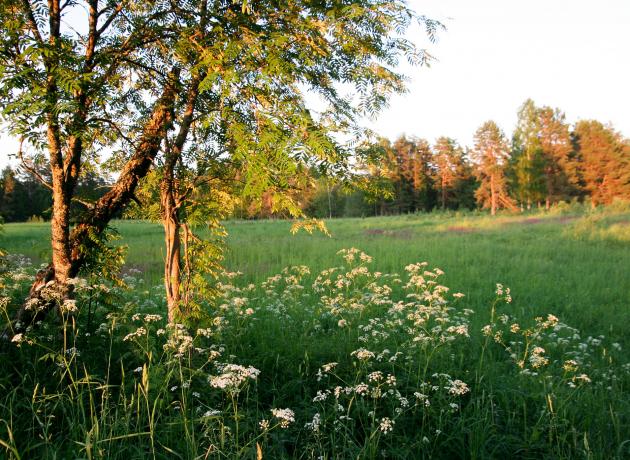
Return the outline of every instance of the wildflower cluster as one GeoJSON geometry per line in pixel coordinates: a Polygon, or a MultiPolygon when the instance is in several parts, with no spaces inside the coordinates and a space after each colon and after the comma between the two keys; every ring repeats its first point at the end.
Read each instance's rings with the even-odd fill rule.
{"type": "Polygon", "coordinates": [[[224,390],[229,393],[233,394],[238,393],[245,384],[250,380],[256,380],[261,371],[251,366],[247,367],[235,364],[219,364],[215,365],[221,373],[220,375],[214,375],[209,377],[209,382],[212,387],[224,390]]]}

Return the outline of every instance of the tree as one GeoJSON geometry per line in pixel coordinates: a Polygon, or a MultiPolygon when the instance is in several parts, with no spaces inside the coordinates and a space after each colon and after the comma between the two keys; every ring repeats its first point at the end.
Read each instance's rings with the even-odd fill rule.
{"type": "Polygon", "coordinates": [[[391,178],[394,182],[396,191],[395,201],[397,209],[397,213],[406,213],[415,211],[418,203],[418,194],[423,185],[422,166],[420,163],[418,153],[418,146],[415,140],[402,135],[393,142],[390,151],[391,162],[393,173],[391,178]]]}
{"type": "Polygon", "coordinates": [[[433,208],[435,201],[433,185],[433,174],[431,162],[431,150],[427,140],[407,137],[402,135],[392,143],[386,139],[380,139],[377,144],[372,146],[374,153],[379,152],[380,162],[373,162],[370,167],[373,178],[381,177],[389,181],[392,189],[391,197],[382,202],[382,212],[386,207],[397,213],[415,212],[419,210],[428,211],[433,208]]]}
{"type": "Polygon", "coordinates": [[[24,213],[21,208],[25,202],[23,194],[23,189],[22,185],[16,177],[15,172],[8,166],[3,169],[0,179],[1,186],[0,209],[0,214],[5,222],[20,221],[24,213]]]}
{"type": "Polygon", "coordinates": [[[215,159],[226,154],[233,165],[237,165],[243,182],[242,193],[250,197],[266,197],[273,212],[284,209],[291,215],[298,216],[302,213],[290,190],[306,186],[299,183],[314,161],[322,168],[344,166],[348,156],[330,134],[354,125],[359,115],[378,112],[390,93],[402,91],[402,78],[389,68],[398,55],[417,56],[407,42],[393,36],[397,27],[405,28],[413,16],[403,5],[356,3],[352,12],[346,6],[291,2],[279,11],[275,3],[260,2],[238,15],[218,33],[207,31],[205,24],[213,24],[216,18],[207,18],[208,7],[201,1],[198,11],[187,21],[198,46],[186,49],[180,61],[191,60],[186,103],[176,109],[174,134],[164,142],[161,189],[162,219],[166,231],[167,266],[165,270],[169,311],[177,310],[179,265],[182,256],[179,241],[181,215],[187,205],[186,194],[194,187],[194,180],[182,189],[180,174],[191,176],[186,166],[205,162],[209,150],[215,159]],[[329,110],[318,118],[307,108],[302,92],[304,87],[319,95],[329,110]],[[205,69],[205,56],[221,54],[226,42],[233,51],[210,76],[210,69],[205,69]],[[342,83],[355,87],[361,101],[355,107],[339,96],[337,86],[342,83]],[[189,154],[187,161],[182,161],[185,149],[189,154]],[[202,127],[193,127],[195,119],[202,127]],[[197,134],[190,138],[191,128],[197,134]],[[198,111],[197,104],[206,108],[198,111]]]}
{"type": "Polygon", "coordinates": [[[538,110],[538,118],[540,146],[543,156],[543,167],[546,193],[545,200],[545,205],[548,210],[550,205],[561,200],[566,200],[577,192],[578,182],[577,172],[572,159],[573,148],[571,142],[569,126],[565,121],[565,115],[560,110],[545,106],[538,110]]]}
{"type": "Polygon", "coordinates": [[[519,109],[517,125],[513,135],[513,143],[512,160],[515,179],[514,190],[521,204],[521,210],[526,204],[527,210],[531,208],[532,203],[541,201],[544,195],[544,160],[541,145],[539,112],[533,100],[527,99],[519,109]]]}
{"type": "Polygon", "coordinates": [[[529,210],[532,202],[539,202],[544,198],[546,209],[550,207],[551,203],[568,198],[574,193],[577,185],[577,176],[571,161],[572,148],[569,133],[569,127],[565,120],[565,115],[559,110],[547,106],[537,107],[532,100],[528,98],[519,111],[517,127],[513,135],[512,172],[514,176],[515,191],[521,203],[521,208],[525,202],[529,210]]]}
{"type": "Polygon", "coordinates": [[[495,122],[487,121],[477,130],[474,137],[475,145],[471,153],[475,166],[475,174],[480,183],[475,195],[482,207],[490,209],[493,216],[499,208],[515,209],[516,207],[508,193],[506,177],[506,168],[510,157],[507,142],[504,135],[495,122]]]}
{"type": "Polygon", "coordinates": [[[446,209],[448,204],[451,204],[451,198],[455,198],[457,190],[461,185],[470,175],[468,173],[464,151],[453,139],[446,137],[439,137],[433,148],[433,162],[435,166],[435,183],[439,196],[441,208],[446,209]]]}
{"type": "Polygon", "coordinates": [[[610,204],[615,198],[630,199],[630,158],[628,154],[628,144],[610,127],[605,126],[600,122],[592,120],[582,120],[577,123],[572,134],[577,156],[577,163],[578,171],[585,188],[590,194],[591,203],[593,207],[599,204],[610,204]]]}
{"type": "Polygon", "coordinates": [[[413,202],[413,210],[416,211],[420,210],[429,211],[434,208],[436,201],[434,182],[434,166],[432,163],[433,152],[428,141],[424,139],[412,139],[414,146],[413,155],[411,160],[412,164],[413,202]]]}
{"type": "MultiPolygon", "coordinates": [[[[183,151],[198,152],[191,143],[190,129],[196,124],[218,127],[205,134],[237,163],[246,165],[247,190],[258,190],[291,169],[313,153],[333,164],[342,160],[336,148],[321,133],[349,129],[362,114],[375,114],[387,101],[389,94],[403,90],[403,78],[392,69],[402,55],[416,64],[425,61],[426,55],[397,34],[418,18],[432,36],[438,23],[416,16],[401,2],[356,1],[351,3],[291,2],[235,2],[231,0],[175,2],[103,1],[70,2],[9,0],[0,13],[0,39],[5,51],[0,58],[0,99],[3,103],[3,117],[12,134],[22,137],[31,149],[48,151],[53,195],[51,227],[52,261],[48,269],[39,274],[31,295],[37,297],[38,287],[53,279],[63,298],[72,294],[67,280],[76,276],[111,219],[133,199],[140,180],[147,175],[158,153],[164,153],[163,197],[166,202],[176,197],[167,192],[177,164],[184,164],[183,151]],[[84,166],[97,160],[103,151],[113,151],[117,179],[106,194],[89,208],[70,231],[70,205],[84,166]],[[328,104],[328,110],[316,118],[306,107],[302,88],[310,88],[328,104]],[[86,8],[85,26],[65,27],[64,14],[82,18],[81,9],[86,8]],[[340,83],[349,84],[358,95],[356,106],[339,89],[340,83]]],[[[19,316],[23,325],[36,319],[33,311],[22,309],[19,316]]],[[[172,214],[173,206],[163,206],[165,214],[172,214]]],[[[36,310],[44,314],[51,304],[36,310]]]]}
{"type": "Polygon", "coordinates": [[[53,200],[51,222],[52,260],[48,268],[40,272],[31,290],[32,299],[38,299],[43,304],[38,308],[27,308],[31,303],[27,302],[18,314],[18,324],[27,325],[44,315],[54,304],[40,297],[41,287],[52,280],[62,299],[71,294],[71,288],[67,280],[78,275],[92,246],[96,243],[110,220],[131,198],[139,179],[145,175],[170,124],[179,70],[176,64],[159,72],[152,72],[151,46],[164,45],[163,28],[169,21],[170,6],[135,2],[118,3],[89,0],[86,5],[55,0],[46,3],[38,1],[6,1],[0,13],[0,38],[4,51],[0,58],[0,97],[3,107],[2,115],[12,134],[18,136],[37,153],[45,150],[48,156],[53,200]],[[70,230],[70,208],[83,167],[94,162],[102,148],[129,147],[132,152],[121,165],[116,183],[70,230]],[[64,16],[83,9],[87,8],[85,33],[64,25],[64,16]]]}
{"type": "Polygon", "coordinates": [[[5,222],[18,222],[25,221],[33,217],[42,218],[47,217],[51,203],[51,195],[49,190],[29,175],[8,166],[2,172],[0,179],[0,215],[5,222]]]}

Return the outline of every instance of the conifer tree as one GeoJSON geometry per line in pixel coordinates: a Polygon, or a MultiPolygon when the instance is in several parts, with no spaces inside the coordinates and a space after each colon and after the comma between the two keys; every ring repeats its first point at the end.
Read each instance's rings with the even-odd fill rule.
{"type": "Polygon", "coordinates": [[[459,184],[467,178],[467,167],[463,149],[453,139],[446,137],[439,137],[433,148],[433,162],[435,166],[435,183],[436,189],[439,195],[440,205],[443,210],[447,208],[451,200],[454,196],[459,184]]]}
{"type": "Polygon", "coordinates": [[[630,157],[628,153],[628,143],[616,132],[612,128],[594,120],[582,120],[577,123],[573,132],[573,140],[576,151],[576,157],[578,172],[585,189],[590,195],[591,204],[594,207],[600,204],[610,204],[615,198],[630,199],[630,157]]]}
{"type": "Polygon", "coordinates": [[[495,122],[487,120],[476,132],[474,138],[475,145],[471,153],[476,175],[480,183],[475,195],[479,204],[484,208],[489,208],[493,217],[499,208],[517,209],[508,192],[506,174],[506,170],[510,156],[507,142],[503,133],[495,122]]]}
{"type": "Polygon", "coordinates": [[[578,187],[578,178],[575,164],[571,161],[573,149],[571,143],[569,126],[565,121],[565,115],[560,110],[545,106],[537,110],[540,148],[543,156],[543,170],[545,178],[545,206],[548,210],[551,204],[562,200],[566,200],[577,193],[578,187]]]}

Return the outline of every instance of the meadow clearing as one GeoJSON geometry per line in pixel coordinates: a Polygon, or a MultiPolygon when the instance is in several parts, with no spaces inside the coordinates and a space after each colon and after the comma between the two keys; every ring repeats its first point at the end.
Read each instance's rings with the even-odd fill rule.
{"type": "MultiPolygon", "coordinates": [[[[165,327],[161,287],[162,230],[158,224],[123,220],[113,223],[128,249],[126,260],[127,288],[113,287],[96,280],[77,281],[77,303],[60,308],[68,329],[62,338],[45,331],[50,324],[21,338],[2,357],[9,371],[0,377],[0,444],[8,458],[506,458],[630,458],[630,373],[627,326],[630,319],[630,211],[621,206],[593,211],[570,207],[558,212],[497,216],[452,213],[357,219],[339,219],[326,222],[332,236],[289,233],[289,221],[228,221],[227,271],[219,286],[219,296],[205,305],[210,315],[197,328],[165,327]]],[[[27,255],[36,265],[48,259],[47,224],[5,224],[0,245],[11,253],[27,255]]],[[[9,313],[24,294],[34,267],[24,266],[3,273],[3,308],[9,313]]]]}

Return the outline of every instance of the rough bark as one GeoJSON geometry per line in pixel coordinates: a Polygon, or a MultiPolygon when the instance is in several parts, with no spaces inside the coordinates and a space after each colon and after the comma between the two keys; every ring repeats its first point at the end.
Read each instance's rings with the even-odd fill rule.
{"type": "MultiPolygon", "coordinates": [[[[179,72],[175,68],[165,85],[161,96],[154,105],[151,117],[146,123],[134,153],[127,162],[114,186],[84,215],[73,230],[69,233],[69,220],[64,207],[72,199],[73,187],[69,187],[67,181],[65,187],[60,187],[53,192],[60,195],[55,200],[52,219],[53,261],[44,269],[39,272],[27,298],[17,314],[13,331],[5,331],[5,336],[22,330],[41,319],[55,306],[55,302],[42,297],[43,288],[49,281],[54,281],[58,289],[65,289],[67,279],[76,277],[84,263],[91,241],[91,236],[101,234],[110,221],[132,198],[139,181],[146,175],[172,122],[176,93],[176,88],[179,72]]],[[[57,169],[63,172],[63,167],[57,169]]]]}
{"type": "Polygon", "coordinates": [[[162,216],[162,220],[164,231],[165,250],[164,269],[164,281],[168,310],[168,319],[169,323],[173,323],[178,315],[181,298],[181,288],[180,284],[181,278],[181,242],[180,233],[181,227],[174,198],[172,175],[169,179],[162,181],[161,194],[162,216]]]}

